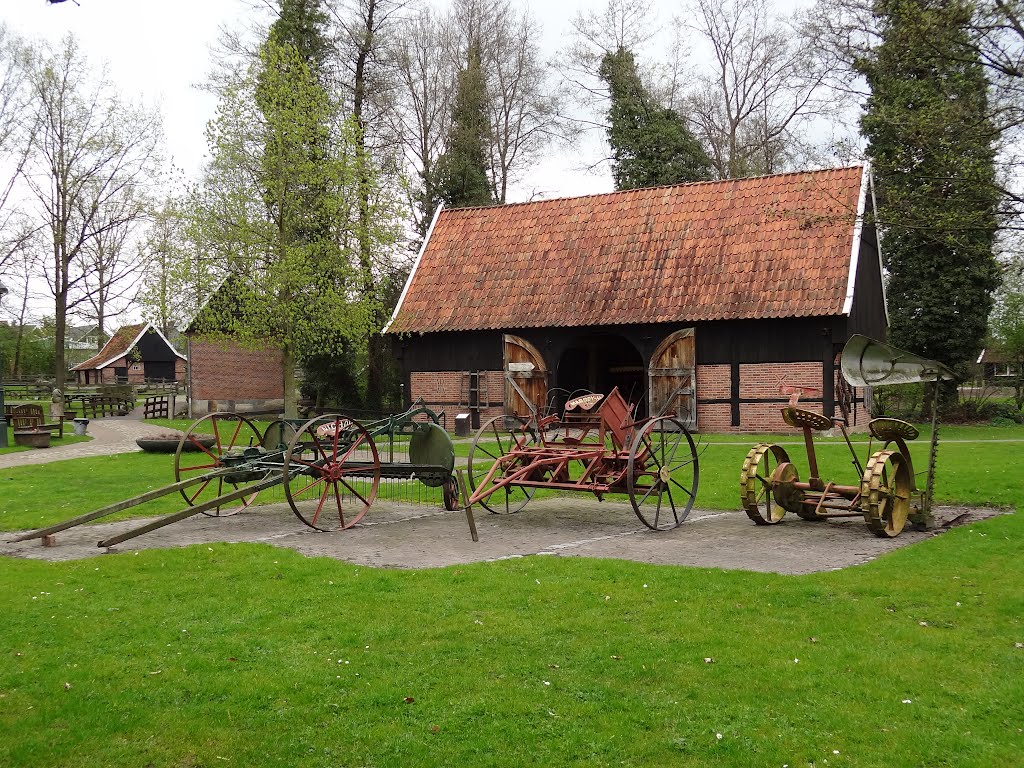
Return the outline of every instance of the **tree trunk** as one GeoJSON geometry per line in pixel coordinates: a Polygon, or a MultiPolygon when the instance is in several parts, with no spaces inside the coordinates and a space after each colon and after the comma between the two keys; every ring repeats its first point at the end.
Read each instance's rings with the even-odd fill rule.
{"type": "Polygon", "coordinates": [[[55,285],[59,286],[55,293],[55,387],[63,392],[65,388],[66,370],[65,345],[66,332],[67,302],[69,287],[68,271],[71,259],[65,252],[64,230],[59,230],[58,235],[58,242],[54,247],[57,269],[54,278],[55,285]]]}
{"type": "MultiPolygon", "coordinates": [[[[364,301],[372,301],[375,290],[372,266],[372,240],[370,236],[370,206],[371,184],[364,109],[367,86],[366,64],[373,49],[375,25],[376,0],[366,2],[364,34],[357,49],[354,83],[353,114],[357,127],[356,150],[358,173],[359,260],[364,301]]],[[[374,411],[381,410],[384,382],[381,351],[375,341],[376,334],[374,321],[366,337],[367,366],[366,407],[374,411]]]]}
{"type": "Polygon", "coordinates": [[[295,372],[296,363],[293,349],[289,344],[285,343],[282,348],[282,367],[283,379],[284,413],[285,418],[298,419],[298,390],[295,372]]]}
{"type": "Polygon", "coordinates": [[[27,315],[28,291],[27,283],[22,298],[22,302],[18,320],[19,326],[16,338],[16,342],[13,363],[11,373],[13,377],[21,377],[23,347],[25,331],[25,323],[27,315]]]}

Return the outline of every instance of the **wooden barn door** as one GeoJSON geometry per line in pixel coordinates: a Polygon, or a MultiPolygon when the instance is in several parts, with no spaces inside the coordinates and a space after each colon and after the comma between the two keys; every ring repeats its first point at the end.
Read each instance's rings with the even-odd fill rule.
{"type": "Polygon", "coordinates": [[[688,429],[695,430],[697,426],[696,411],[696,390],[694,328],[689,328],[672,333],[660,344],[652,355],[649,369],[650,389],[650,415],[655,416],[660,413],[673,411],[688,429]]]}
{"type": "Polygon", "coordinates": [[[543,357],[534,346],[522,338],[511,335],[504,335],[504,370],[513,379],[520,390],[526,395],[533,407],[528,406],[524,399],[506,379],[505,386],[505,405],[507,415],[529,416],[533,408],[542,413],[546,405],[548,384],[548,372],[543,357]]]}

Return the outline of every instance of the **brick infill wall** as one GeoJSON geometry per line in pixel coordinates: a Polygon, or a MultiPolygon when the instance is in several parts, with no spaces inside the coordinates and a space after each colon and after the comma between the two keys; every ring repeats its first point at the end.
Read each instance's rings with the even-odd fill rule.
{"type": "MultiPolygon", "coordinates": [[[[732,365],[713,365],[697,366],[698,430],[704,432],[760,433],[765,432],[800,433],[782,420],[781,409],[788,403],[789,395],[781,394],[780,385],[807,387],[822,390],[822,366],[820,362],[800,362],[792,363],[739,364],[739,427],[732,424],[732,365]]],[[[863,404],[858,403],[855,417],[851,417],[852,429],[865,429],[869,416],[863,404]]],[[[823,412],[822,398],[819,394],[800,399],[800,407],[819,413],[823,412]]],[[[861,398],[864,391],[857,389],[855,394],[861,398]]]]}
{"type": "MultiPolygon", "coordinates": [[[[442,372],[413,372],[410,376],[410,396],[413,401],[422,398],[426,406],[438,413],[445,413],[448,429],[453,428],[455,415],[468,411],[464,380],[469,372],[457,371],[444,371],[442,372]]],[[[504,378],[501,371],[480,371],[480,419],[482,423],[493,417],[504,414],[504,378]]]]}
{"type": "MultiPolygon", "coordinates": [[[[788,403],[789,396],[780,393],[780,384],[821,389],[822,366],[820,362],[741,364],[739,395],[740,425],[732,425],[732,365],[699,365],[696,374],[698,431],[732,433],[800,433],[783,422],[780,410],[788,403]],[[768,402],[744,402],[744,400],[756,400],[768,402]]],[[[413,400],[421,397],[432,410],[446,413],[449,429],[453,424],[454,415],[469,410],[465,404],[465,371],[413,372],[410,377],[410,394],[413,400]]],[[[501,371],[480,372],[481,422],[504,413],[504,379],[501,371]]],[[[864,430],[870,417],[862,404],[858,402],[856,417],[851,419],[853,429],[864,430]]],[[[801,399],[801,407],[821,414],[823,405],[820,394],[801,399]]],[[[857,397],[863,397],[863,390],[856,390],[857,397]]]]}
{"type": "Polygon", "coordinates": [[[192,340],[190,345],[191,361],[192,400],[251,401],[278,399],[283,398],[283,371],[281,350],[272,346],[256,350],[244,348],[232,342],[192,340]]]}

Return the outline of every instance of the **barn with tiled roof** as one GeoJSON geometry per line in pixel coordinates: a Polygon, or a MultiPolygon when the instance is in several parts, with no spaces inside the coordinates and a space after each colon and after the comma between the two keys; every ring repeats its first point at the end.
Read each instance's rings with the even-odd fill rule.
{"type": "Polygon", "coordinates": [[[71,369],[75,374],[76,381],[79,385],[125,383],[139,384],[155,381],[184,381],[186,360],[151,322],[122,326],[106,343],[97,354],[71,369]]]}
{"type": "Polygon", "coordinates": [[[864,166],[672,186],[482,208],[442,210],[436,216],[388,327],[408,375],[406,392],[450,413],[464,411],[480,417],[546,407],[556,406],[578,390],[605,392],[615,385],[636,405],[638,415],[674,410],[695,428],[709,430],[756,430],[785,427],[777,415],[785,386],[815,389],[803,402],[818,402],[828,416],[856,395],[844,389],[835,357],[854,332],[883,339],[887,323],[870,173],[864,166]]]}

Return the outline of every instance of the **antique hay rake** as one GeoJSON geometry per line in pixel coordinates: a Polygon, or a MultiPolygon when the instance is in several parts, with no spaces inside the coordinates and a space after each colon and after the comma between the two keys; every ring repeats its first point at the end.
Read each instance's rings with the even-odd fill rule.
{"type": "Polygon", "coordinates": [[[472,493],[466,501],[468,509],[478,503],[495,514],[517,513],[532,499],[537,489],[591,492],[601,501],[606,494],[626,493],[638,518],[652,530],[665,530],[677,527],[689,514],[696,496],[699,477],[698,454],[692,437],[681,421],[669,414],[634,422],[632,410],[615,387],[607,396],[591,394],[569,400],[564,414],[524,420],[498,416],[485,423],[474,438],[468,458],[468,475],[472,493]]]}
{"type": "Polygon", "coordinates": [[[188,507],[97,543],[106,548],[198,514],[216,517],[231,516],[251,506],[262,491],[283,485],[285,499],[295,515],[306,525],[322,532],[349,529],[361,520],[376,499],[381,479],[417,480],[425,486],[442,489],[445,508],[457,509],[454,463],[454,449],[446,431],[440,426],[437,414],[418,403],[405,412],[363,425],[342,415],[318,416],[298,425],[284,420],[273,421],[263,431],[246,416],[236,413],[212,413],[193,423],[179,441],[174,459],[174,483],[11,540],[18,541],[51,536],[59,532],[171,494],[181,493],[188,507]],[[394,450],[396,436],[408,436],[406,460],[394,450]],[[374,438],[388,440],[389,458],[383,462],[374,438]]]}
{"type": "MultiPolygon", "coordinates": [[[[928,467],[923,487],[919,486],[908,444],[920,434],[915,426],[896,418],[877,418],[868,423],[870,438],[866,463],[862,465],[849,438],[845,418],[830,418],[795,406],[801,392],[795,387],[792,401],[781,411],[786,424],[802,429],[810,476],[802,483],[798,472],[782,445],[762,443],[753,447],[745,457],[740,477],[740,499],[747,516],[758,525],[775,525],[790,511],[805,520],[817,521],[830,518],[863,516],[868,528],[879,537],[894,537],[900,534],[908,521],[924,528],[932,524],[931,507],[938,442],[938,423],[934,407],[928,467]],[[837,428],[841,429],[859,476],[859,483],[845,484],[821,480],[812,432],[837,428]],[[881,442],[881,448],[871,452],[875,440],[881,442]]],[[[852,386],[874,386],[919,382],[936,382],[955,378],[951,370],[936,361],[927,360],[856,334],[845,345],[841,359],[842,375],[852,386]]]]}

